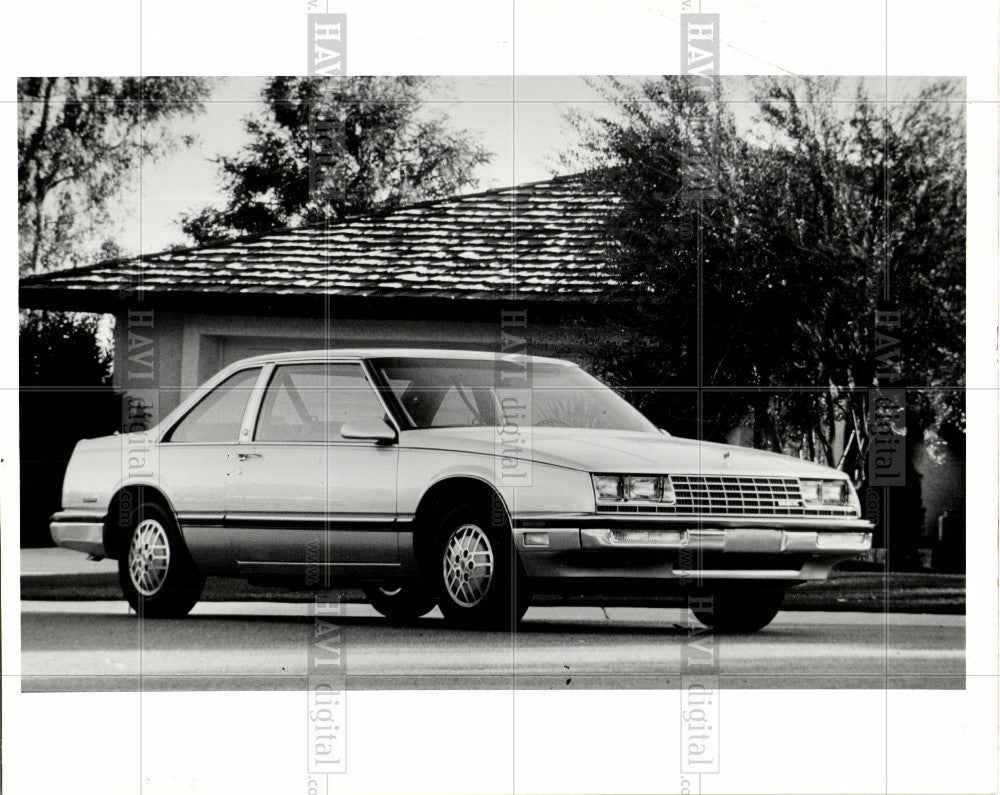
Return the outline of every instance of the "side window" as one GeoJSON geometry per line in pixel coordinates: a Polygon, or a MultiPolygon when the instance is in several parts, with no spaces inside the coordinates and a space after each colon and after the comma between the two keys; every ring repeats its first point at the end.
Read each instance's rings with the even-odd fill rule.
{"type": "Polygon", "coordinates": [[[168,442],[228,442],[237,443],[247,402],[260,372],[260,367],[236,372],[212,390],[172,429],[168,442]]]}
{"type": "Polygon", "coordinates": [[[254,439],[258,441],[307,442],[341,441],[340,429],[347,422],[376,422],[384,419],[385,411],[358,364],[310,364],[277,366],[271,378],[262,403],[254,439]]]}

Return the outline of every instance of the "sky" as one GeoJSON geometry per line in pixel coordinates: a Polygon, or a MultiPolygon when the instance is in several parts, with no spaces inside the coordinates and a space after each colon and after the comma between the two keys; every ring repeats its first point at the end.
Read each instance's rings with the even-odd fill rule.
{"type": "MultiPolygon", "coordinates": [[[[584,106],[599,100],[594,90],[580,77],[519,79],[516,87],[508,77],[441,78],[426,107],[432,112],[444,111],[455,128],[477,132],[484,147],[495,154],[491,162],[478,168],[479,190],[544,179],[567,170],[558,163],[559,153],[568,150],[576,136],[563,117],[568,108],[584,106]]],[[[122,246],[129,254],[148,253],[164,250],[172,245],[190,243],[179,227],[182,212],[193,212],[209,204],[222,205],[224,198],[214,157],[236,154],[248,140],[243,121],[248,115],[261,112],[260,91],[266,78],[220,78],[201,116],[176,122],[177,134],[193,133],[198,139],[194,146],[177,150],[157,162],[144,164],[140,179],[122,199],[122,246]]]]}
{"type": "MultiPolygon", "coordinates": [[[[572,151],[579,138],[564,116],[570,111],[601,115],[614,112],[588,78],[576,76],[520,77],[438,77],[429,86],[426,108],[428,113],[444,112],[455,128],[471,130],[494,156],[491,162],[478,168],[479,190],[541,180],[573,169],[559,162],[559,154],[572,151]]],[[[176,134],[195,134],[197,142],[143,167],[140,179],[121,197],[120,225],[115,237],[128,255],[158,252],[177,244],[191,244],[180,228],[181,214],[224,203],[216,157],[236,154],[248,140],[243,119],[262,110],[260,92],[267,78],[218,78],[203,115],[175,122],[176,134]]],[[[923,78],[852,77],[846,77],[831,100],[849,114],[859,84],[876,103],[888,96],[895,100],[912,97],[929,79],[923,78]]],[[[733,106],[738,128],[748,136],[760,130],[747,77],[723,76],[723,90],[733,106]]]]}

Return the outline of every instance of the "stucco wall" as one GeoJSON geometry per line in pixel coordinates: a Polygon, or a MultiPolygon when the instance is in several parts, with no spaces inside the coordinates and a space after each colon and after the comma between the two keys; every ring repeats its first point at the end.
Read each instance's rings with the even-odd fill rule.
{"type": "Polygon", "coordinates": [[[149,427],[178,404],[184,391],[182,384],[184,326],[178,317],[144,310],[119,313],[115,315],[113,384],[129,396],[141,399],[149,415],[143,424],[149,427]]]}

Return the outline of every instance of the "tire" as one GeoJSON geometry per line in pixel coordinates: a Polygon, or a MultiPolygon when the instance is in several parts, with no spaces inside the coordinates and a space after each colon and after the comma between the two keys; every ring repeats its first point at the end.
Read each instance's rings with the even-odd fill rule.
{"type": "Polygon", "coordinates": [[[176,523],[170,514],[158,503],[144,502],[135,509],[123,528],[119,558],[119,578],[125,599],[141,618],[173,618],[185,616],[198,601],[204,588],[205,579],[195,564],[182,540],[176,523]]]}
{"type": "Polygon", "coordinates": [[[438,525],[429,562],[428,581],[433,583],[438,605],[445,617],[454,625],[471,628],[512,630],[527,610],[530,600],[526,576],[512,543],[511,529],[502,505],[494,494],[492,506],[463,505],[448,512],[438,525]]]}
{"type": "Polygon", "coordinates": [[[735,633],[748,633],[758,631],[770,623],[780,610],[784,597],[784,590],[755,591],[721,590],[692,600],[691,609],[699,621],[718,632],[735,633]]]}
{"type": "Polygon", "coordinates": [[[365,588],[366,598],[379,613],[395,623],[409,623],[429,613],[437,604],[436,596],[424,586],[418,583],[374,585],[365,588]]]}

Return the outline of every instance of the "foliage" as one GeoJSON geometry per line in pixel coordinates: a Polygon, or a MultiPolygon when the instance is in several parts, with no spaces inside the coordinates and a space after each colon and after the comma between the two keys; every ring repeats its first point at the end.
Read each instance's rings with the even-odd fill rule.
{"type": "Polygon", "coordinates": [[[584,162],[612,166],[593,170],[595,183],[620,199],[611,216],[611,264],[623,295],[636,310],[603,348],[603,368],[613,381],[632,390],[652,419],[685,435],[720,439],[740,423],[754,427],[754,444],[837,465],[839,428],[857,433],[844,468],[861,477],[869,435],[866,420],[870,389],[882,386],[906,387],[905,489],[889,489],[883,540],[893,563],[913,561],[923,517],[920,476],[914,463],[922,440],[946,439],[958,452],[964,447],[965,249],[965,116],[951,80],[934,81],[901,102],[872,101],[859,80],[856,93],[844,103],[842,82],[828,78],[764,79],[754,84],[757,117],[750,131],[739,133],[734,107],[717,84],[713,92],[700,91],[699,78],[670,77],[634,82],[611,81],[604,87],[617,112],[584,125],[584,162]],[[898,322],[879,327],[879,312],[898,312],[898,322]],[[706,183],[714,189],[692,194],[689,188],[706,183]]]}
{"type": "MultiPolygon", "coordinates": [[[[140,174],[140,163],[160,157],[178,145],[192,143],[188,136],[177,136],[170,122],[199,113],[208,92],[208,81],[197,78],[75,78],[42,77],[18,79],[18,172],[19,270],[24,275],[124,254],[114,240],[107,237],[121,192],[140,174]]],[[[50,543],[47,517],[59,508],[62,476],[74,445],[81,438],[106,434],[120,426],[120,402],[110,387],[111,352],[103,349],[97,337],[99,318],[92,315],[55,312],[22,311],[20,318],[21,544],[50,543]]]]}
{"type": "Polygon", "coordinates": [[[128,181],[136,177],[143,158],[155,159],[189,138],[178,140],[167,123],[179,117],[197,115],[208,92],[208,81],[199,78],[175,77],[116,78],[40,77],[18,79],[18,160],[19,262],[22,275],[77,264],[93,253],[87,247],[111,220],[109,210],[128,181]]]}
{"type": "MultiPolygon", "coordinates": [[[[906,102],[883,103],[871,100],[859,88],[847,121],[836,113],[836,106],[823,101],[839,89],[837,81],[808,82],[801,100],[785,81],[769,80],[761,85],[763,118],[789,142],[786,149],[794,167],[771,195],[772,206],[782,208],[776,225],[798,250],[822,251],[830,265],[817,281],[813,301],[827,295],[827,311],[804,324],[806,373],[816,382],[863,388],[896,383],[910,387],[907,410],[918,432],[947,426],[964,431],[965,337],[965,196],[964,103],[955,101],[953,84],[947,80],[929,84],[906,102]],[[883,332],[901,341],[897,368],[878,356],[886,341],[876,335],[875,313],[880,309],[899,310],[899,327],[883,332]]],[[[838,416],[848,411],[863,413],[862,392],[831,396],[838,416]]]]}
{"type": "Polygon", "coordinates": [[[97,337],[99,317],[94,315],[41,311],[22,311],[20,318],[19,380],[22,388],[39,387],[69,387],[107,385],[111,383],[111,352],[101,347],[97,337]]]}
{"type": "Polygon", "coordinates": [[[910,413],[920,428],[963,427],[965,210],[964,115],[948,80],[931,84],[905,103],[872,102],[860,87],[850,103],[832,102],[843,87],[834,80],[769,80],[757,82],[757,138],[738,131],[733,107],[721,89],[706,94],[694,79],[669,77],[636,82],[613,80],[603,86],[617,113],[584,125],[584,162],[612,164],[593,171],[595,182],[620,197],[611,218],[612,266],[636,313],[604,351],[605,373],[618,383],[704,388],[701,413],[692,392],[646,391],[644,408],[655,417],[686,415],[680,429],[718,439],[751,413],[757,446],[793,450],[835,465],[833,430],[841,420],[864,433],[864,389],[880,383],[876,318],[888,274],[891,305],[899,310],[904,356],[899,382],[915,387],[910,413]],[[706,168],[714,186],[694,209],[685,189],[706,179],[706,168]]]}
{"type": "Polygon", "coordinates": [[[121,402],[110,385],[111,352],[102,348],[96,337],[98,318],[92,315],[55,312],[22,311],[20,319],[20,387],[19,391],[21,546],[50,545],[48,517],[60,509],[62,480],[74,445],[81,439],[109,434],[121,426],[121,402]]]}
{"type": "Polygon", "coordinates": [[[475,184],[474,170],[491,157],[466,131],[449,131],[446,118],[427,114],[421,98],[428,79],[416,77],[354,77],[335,83],[324,78],[273,77],[263,90],[264,115],[245,120],[251,141],[238,155],[218,158],[229,203],[222,209],[209,207],[183,220],[183,229],[200,243],[232,232],[259,233],[317,218],[338,217],[402,203],[452,194],[475,184]],[[323,170],[314,169],[310,186],[310,165],[322,157],[323,170]]]}

